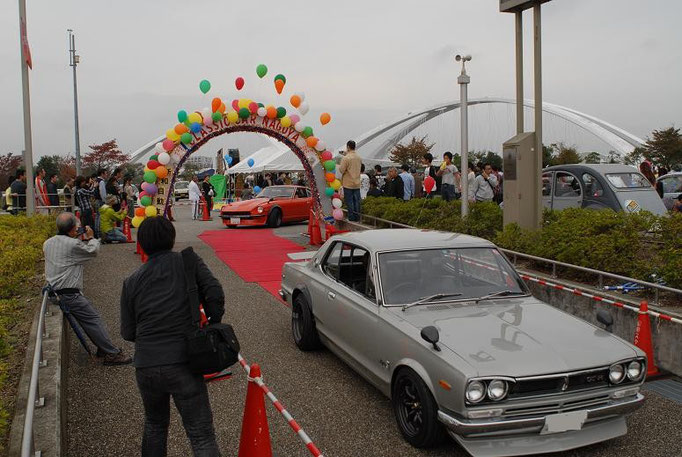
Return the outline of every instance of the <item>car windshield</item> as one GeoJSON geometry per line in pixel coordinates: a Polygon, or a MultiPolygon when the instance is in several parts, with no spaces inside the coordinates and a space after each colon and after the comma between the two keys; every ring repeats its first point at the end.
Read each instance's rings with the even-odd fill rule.
{"type": "Polygon", "coordinates": [[[429,249],[383,253],[379,255],[379,265],[385,305],[406,305],[422,300],[433,303],[450,299],[459,300],[483,297],[492,294],[513,296],[527,293],[528,289],[509,263],[496,248],[429,249]]]}
{"type": "Polygon", "coordinates": [[[630,173],[624,173],[606,174],[606,176],[611,185],[617,188],[622,189],[647,188],[651,187],[651,185],[647,179],[641,174],[636,172],[632,172],[630,173]]]}
{"type": "Polygon", "coordinates": [[[682,192],[682,175],[674,176],[661,178],[660,181],[662,184],[664,193],[677,193],[682,192]]]}
{"type": "Polygon", "coordinates": [[[188,187],[188,182],[184,181],[179,181],[177,182],[176,182],[174,187],[176,190],[179,189],[187,189],[188,187]]]}
{"type": "Polygon", "coordinates": [[[258,195],[259,198],[279,198],[283,197],[288,198],[292,196],[293,192],[293,188],[289,187],[270,186],[263,189],[258,195]]]}

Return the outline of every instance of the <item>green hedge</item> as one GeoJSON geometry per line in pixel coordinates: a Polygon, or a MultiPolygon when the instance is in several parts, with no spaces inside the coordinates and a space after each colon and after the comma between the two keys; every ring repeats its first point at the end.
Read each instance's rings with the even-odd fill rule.
{"type": "Polygon", "coordinates": [[[470,205],[470,215],[462,220],[460,201],[446,202],[441,199],[426,200],[418,198],[405,203],[392,198],[369,198],[362,201],[362,213],[369,215],[417,227],[464,233],[489,239],[501,247],[537,256],[650,281],[653,274],[661,277],[672,287],[682,288],[682,215],[675,215],[658,217],[645,212],[635,214],[605,210],[577,209],[573,208],[560,211],[545,211],[542,230],[535,231],[522,230],[518,225],[510,224],[503,228],[502,211],[495,203],[475,203],[470,205]]]}
{"type": "Polygon", "coordinates": [[[20,372],[23,356],[14,350],[23,345],[33,316],[32,309],[21,296],[27,292],[35,292],[42,284],[32,281],[37,272],[37,263],[42,259],[42,243],[55,233],[54,217],[44,216],[33,217],[0,215],[0,289],[0,455],[4,454],[4,448],[11,418],[11,401],[15,397],[12,386],[7,382],[20,372]]]}

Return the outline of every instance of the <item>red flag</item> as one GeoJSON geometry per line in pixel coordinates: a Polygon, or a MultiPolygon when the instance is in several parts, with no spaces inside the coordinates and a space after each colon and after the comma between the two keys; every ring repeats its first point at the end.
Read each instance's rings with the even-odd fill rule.
{"type": "Polygon", "coordinates": [[[22,48],[26,63],[29,68],[32,69],[32,60],[31,53],[27,37],[27,33],[25,21],[22,18],[21,23],[21,40],[22,48]]]}

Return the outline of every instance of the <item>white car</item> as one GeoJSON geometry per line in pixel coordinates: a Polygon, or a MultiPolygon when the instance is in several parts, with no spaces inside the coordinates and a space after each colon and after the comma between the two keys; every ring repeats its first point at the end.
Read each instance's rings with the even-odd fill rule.
{"type": "Polygon", "coordinates": [[[174,189],[174,195],[176,202],[182,198],[189,198],[189,188],[188,190],[189,183],[188,181],[180,180],[175,182],[174,189]]]}

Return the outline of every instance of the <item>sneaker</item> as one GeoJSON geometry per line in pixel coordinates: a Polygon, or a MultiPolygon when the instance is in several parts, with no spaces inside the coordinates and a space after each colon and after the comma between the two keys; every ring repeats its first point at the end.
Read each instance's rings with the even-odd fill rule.
{"type": "Polygon", "coordinates": [[[102,364],[106,366],[119,365],[123,365],[132,363],[132,359],[129,355],[128,357],[122,350],[115,354],[107,354],[102,357],[102,364]]]}

